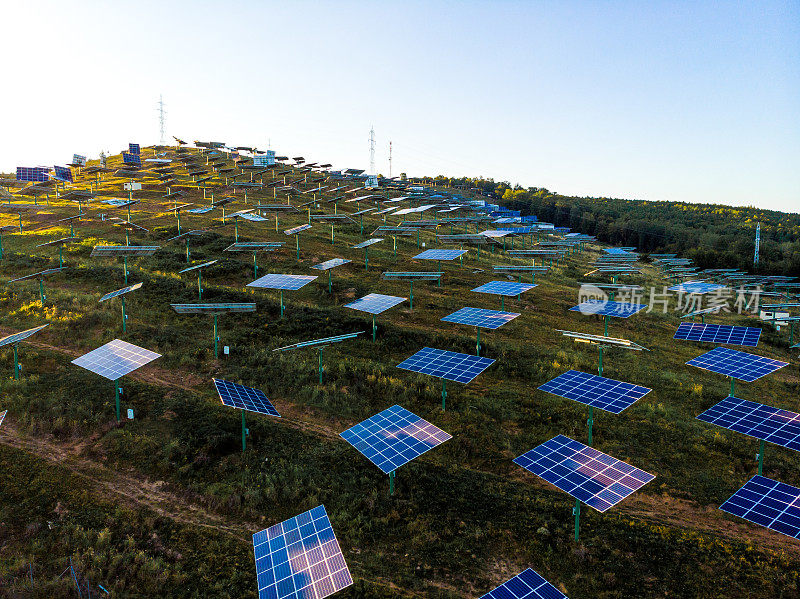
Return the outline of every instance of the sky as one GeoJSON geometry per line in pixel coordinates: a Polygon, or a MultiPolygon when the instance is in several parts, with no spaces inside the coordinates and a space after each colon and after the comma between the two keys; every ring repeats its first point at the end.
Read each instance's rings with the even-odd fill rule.
{"type": "Polygon", "coordinates": [[[0,101],[0,172],[28,166],[68,163],[74,153],[96,157],[101,150],[118,154],[130,141],[148,145],[159,142],[158,98],[164,96],[167,136],[255,146],[344,168],[369,167],[369,131],[374,126],[376,172],[389,175],[389,141],[392,145],[392,174],[480,176],[569,195],[731,204],[800,212],[800,2],[523,1],[282,1],[44,1],[7,2],[1,43],[7,66],[0,101]]]}

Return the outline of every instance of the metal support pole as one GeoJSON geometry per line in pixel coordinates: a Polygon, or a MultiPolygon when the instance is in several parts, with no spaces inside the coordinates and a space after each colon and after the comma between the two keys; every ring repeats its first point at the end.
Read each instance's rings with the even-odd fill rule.
{"type": "Polygon", "coordinates": [[[59,248],[59,267],[62,268],[63,268],[63,245],[60,245],[59,248]]]}
{"type": "Polygon", "coordinates": [[[213,324],[214,346],[214,355],[215,359],[218,358],[218,315],[214,313],[213,318],[213,324]]]}
{"type": "Polygon", "coordinates": [[[592,445],[593,425],[593,407],[589,405],[589,417],[587,421],[588,431],[588,445],[590,446],[592,445]]]}
{"type": "Polygon", "coordinates": [[[189,241],[187,236],[185,243],[186,247],[186,257],[187,265],[190,261],[190,256],[189,241]]]}
{"type": "Polygon", "coordinates": [[[198,298],[202,300],[202,269],[198,269],[198,298]]]}
{"type": "Polygon", "coordinates": [[[390,487],[389,494],[393,496],[395,484],[395,471],[391,471],[389,474],[389,479],[390,487]]]}
{"type": "Polygon", "coordinates": [[[765,441],[762,439],[760,442],[758,457],[758,475],[762,475],[763,467],[763,457],[765,449],[765,441]]]}
{"type": "MultiPolygon", "coordinates": [[[[439,272],[443,272],[441,268],[441,262],[439,261],[437,261],[437,271],[439,272]]],[[[441,277],[439,277],[437,281],[437,286],[440,287],[441,287],[441,277]]]]}
{"type": "Polygon", "coordinates": [[[599,376],[603,376],[603,347],[599,345],[599,355],[598,370],[599,376]]]}
{"type": "Polygon", "coordinates": [[[257,275],[257,254],[255,251],[253,255],[254,274],[254,278],[258,278],[257,275]]]}
{"type": "Polygon", "coordinates": [[[14,366],[14,379],[17,380],[19,379],[19,372],[18,353],[18,349],[17,344],[13,344],[14,366]]]}
{"type": "Polygon", "coordinates": [[[235,242],[238,242],[238,218],[236,218],[235,221],[235,242]]]}
{"type": "Polygon", "coordinates": [[[128,283],[128,275],[127,260],[127,256],[123,256],[124,271],[124,275],[125,285],[129,284],[128,283]]]}
{"type": "Polygon", "coordinates": [[[284,313],[283,294],[283,292],[281,289],[280,294],[280,314],[281,318],[283,317],[284,313]]]}
{"type": "Polygon", "coordinates": [[[501,310],[504,311],[504,296],[501,295],[501,310]]]}
{"type": "Polygon", "coordinates": [[[335,225],[331,224],[331,244],[334,244],[335,235],[334,232],[334,226],[335,225]]]}
{"type": "Polygon", "coordinates": [[[376,340],[376,334],[377,328],[376,321],[376,317],[374,314],[372,317],[372,332],[373,342],[377,341],[376,340]]]}
{"type": "Polygon", "coordinates": [[[732,397],[736,396],[735,395],[735,379],[732,377],[730,377],[731,382],[730,393],[729,395],[732,397]]]}
{"type": "Polygon", "coordinates": [[[604,317],[604,336],[608,337],[608,328],[609,316],[607,315],[605,316],[604,317]]]}
{"type": "Polygon", "coordinates": [[[576,499],[576,503],[573,509],[573,513],[575,517],[575,532],[574,536],[576,543],[579,539],[579,530],[580,508],[580,500],[576,499]]]}
{"type": "Polygon", "coordinates": [[[246,422],[245,410],[241,410],[242,420],[242,451],[244,452],[246,449],[246,437],[247,433],[246,422]]]}
{"type": "Polygon", "coordinates": [[[297,234],[295,235],[296,239],[296,258],[298,262],[300,258],[299,252],[300,254],[299,239],[299,234],[297,234]]]}
{"type": "Polygon", "coordinates": [[[319,358],[318,372],[319,378],[319,384],[322,385],[323,381],[323,374],[322,353],[322,348],[321,346],[318,350],[319,358]]]}
{"type": "Polygon", "coordinates": [[[119,383],[119,378],[114,381],[115,390],[116,408],[116,419],[118,423],[120,419],[120,403],[119,390],[120,392],[119,383]]]}
{"type": "Polygon", "coordinates": [[[480,351],[481,347],[480,342],[480,327],[476,327],[477,334],[476,347],[476,356],[480,356],[480,351]]]}
{"type": "Polygon", "coordinates": [[[121,296],[122,318],[122,325],[124,334],[127,330],[126,325],[126,309],[125,300],[124,296],[121,296]]]}
{"type": "Polygon", "coordinates": [[[410,283],[410,310],[413,311],[413,280],[411,280],[410,283]]]}
{"type": "Polygon", "coordinates": [[[365,247],[365,270],[368,271],[368,267],[369,263],[368,258],[368,247],[365,247]]]}
{"type": "Polygon", "coordinates": [[[447,395],[446,388],[446,379],[442,378],[442,408],[444,412],[446,409],[446,399],[447,395]]]}
{"type": "Polygon", "coordinates": [[[329,290],[329,294],[333,293],[332,292],[332,278],[331,269],[328,270],[329,280],[329,284],[328,286],[329,290]]]}

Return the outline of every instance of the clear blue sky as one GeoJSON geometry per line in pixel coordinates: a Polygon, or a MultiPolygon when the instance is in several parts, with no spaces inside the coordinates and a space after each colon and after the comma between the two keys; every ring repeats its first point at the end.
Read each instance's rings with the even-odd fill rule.
{"type": "Polygon", "coordinates": [[[95,156],[103,149],[118,152],[130,141],[150,144],[158,141],[156,102],[162,93],[167,109],[167,133],[188,139],[209,139],[273,149],[342,167],[368,167],[368,130],[375,125],[377,171],[388,174],[388,142],[393,141],[393,173],[482,176],[579,195],[721,203],[800,211],[800,2],[501,2],[438,2],[168,1],[40,2],[28,0],[4,5],[2,46],[7,66],[1,98],[0,169],[8,171],[19,165],[66,163],[75,152],[95,156]]]}

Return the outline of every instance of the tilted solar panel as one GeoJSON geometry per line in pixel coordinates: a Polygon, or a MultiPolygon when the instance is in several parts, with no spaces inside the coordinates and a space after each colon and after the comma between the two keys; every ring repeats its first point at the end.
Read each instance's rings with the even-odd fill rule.
{"type": "Polygon", "coordinates": [[[194,270],[201,269],[214,264],[218,262],[218,260],[212,260],[207,262],[206,262],[185,268],[178,272],[178,274],[183,274],[181,273],[189,272],[194,270]]]}
{"type": "Polygon", "coordinates": [[[680,324],[673,339],[696,341],[702,341],[720,344],[731,344],[754,347],[758,345],[761,329],[757,327],[750,327],[694,323],[685,322],[680,324]]]}
{"type": "Polygon", "coordinates": [[[0,339],[0,347],[7,345],[18,343],[31,336],[49,325],[50,324],[46,324],[9,335],[0,339]]]}
{"type": "Polygon", "coordinates": [[[129,373],[162,356],[161,355],[121,340],[116,339],[72,361],[76,365],[91,371],[110,380],[116,380],[129,373]]]}
{"type": "Polygon", "coordinates": [[[129,143],[129,153],[135,155],[140,155],[141,152],[139,144],[131,143],[129,143]]]}
{"type": "Polygon", "coordinates": [[[141,165],[141,160],[139,155],[126,152],[123,152],[122,155],[123,159],[123,163],[129,165],[141,165]]]}
{"type": "Polygon", "coordinates": [[[718,347],[687,362],[687,364],[747,382],[751,382],[788,365],[788,363],[728,348],[718,347]]]}
{"type": "Polygon", "coordinates": [[[101,302],[105,301],[124,294],[137,290],[142,287],[143,283],[140,282],[133,285],[128,286],[109,293],[101,297],[98,301],[101,302]]]}
{"type": "Polygon", "coordinates": [[[312,228],[312,226],[308,224],[304,224],[306,225],[301,225],[296,227],[285,230],[284,233],[287,235],[291,235],[298,234],[301,232],[312,228]]]}
{"type": "Polygon", "coordinates": [[[132,256],[149,256],[156,252],[160,246],[94,246],[89,257],[109,257],[132,256]]]}
{"type": "Polygon", "coordinates": [[[492,364],[496,360],[472,355],[425,347],[396,366],[399,368],[466,384],[471,381],[492,364]]]}
{"type": "Polygon", "coordinates": [[[389,473],[442,443],[452,438],[452,436],[418,416],[398,405],[395,405],[342,432],[340,436],[353,446],[385,473],[389,473]]]}
{"type": "Polygon", "coordinates": [[[429,249],[413,257],[412,259],[431,260],[436,260],[449,261],[458,258],[467,253],[467,250],[456,250],[434,249],[429,249]]]}
{"type": "Polygon", "coordinates": [[[352,246],[352,249],[362,249],[384,240],[383,238],[371,238],[360,243],[356,245],[352,246]]]}
{"type": "Polygon", "coordinates": [[[578,311],[586,315],[615,316],[613,317],[627,318],[646,308],[647,304],[642,304],[627,302],[608,301],[596,300],[583,301],[578,305],[570,308],[570,311],[578,311]]]}
{"type": "Polygon", "coordinates": [[[307,347],[317,347],[324,346],[355,338],[363,332],[354,332],[356,333],[351,333],[306,341],[274,349],[273,351],[286,351],[294,349],[299,349],[307,347]]]}
{"type": "Polygon", "coordinates": [[[176,313],[183,314],[201,313],[216,314],[238,312],[236,313],[247,312],[256,312],[256,303],[209,303],[207,304],[170,304],[176,313]]]}
{"type": "Polygon", "coordinates": [[[655,476],[563,435],[558,435],[513,460],[517,464],[535,474],[589,506],[603,513],[655,478],[655,476]]]}
{"type": "Polygon", "coordinates": [[[54,166],[55,178],[65,182],[73,182],[73,179],[71,169],[68,167],[54,166]]]}
{"type": "Polygon", "coordinates": [[[351,262],[351,260],[344,259],[340,258],[334,258],[318,264],[311,266],[311,268],[319,270],[329,270],[338,266],[346,264],[351,262]]]}
{"type": "Polygon", "coordinates": [[[259,599],[323,599],[342,589],[350,586],[353,582],[324,506],[320,505],[295,517],[254,534],[253,541],[259,599]]]}
{"type": "Polygon", "coordinates": [[[667,289],[669,291],[696,294],[705,294],[722,289],[726,289],[724,285],[702,282],[704,281],[690,281],[673,286],[667,289]]]}
{"type": "Polygon", "coordinates": [[[719,509],[793,538],[800,539],[800,488],[796,487],[758,475],[756,475],[721,505],[719,509]]]}
{"type": "Polygon", "coordinates": [[[540,386],[539,390],[618,414],[648,393],[651,389],[624,382],[574,370],[570,370],[540,386]]]}
{"type": "Polygon", "coordinates": [[[499,295],[508,296],[517,296],[538,286],[534,284],[528,284],[506,281],[492,281],[471,290],[474,292],[499,295]]]}
{"type": "Polygon", "coordinates": [[[565,595],[533,570],[529,568],[522,572],[483,596],[479,599],[568,599],[565,595]]]}
{"type": "Polygon", "coordinates": [[[224,380],[214,378],[213,380],[221,401],[224,405],[248,411],[280,417],[280,415],[264,393],[260,390],[224,380]]]}
{"type": "Polygon", "coordinates": [[[248,287],[288,290],[297,290],[309,283],[317,278],[317,276],[293,275],[272,273],[263,276],[247,284],[248,287]]]}
{"type": "Polygon", "coordinates": [[[16,180],[21,181],[39,182],[48,181],[49,177],[49,169],[46,167],[16,167],[16,180]]]}
{"type": "Polygon", "coordinates": [[[729,396],[696,417],[700,420],[720,426],[755,438],[773,443],[800,452],[800,414],[732,396],[729,396]]]}
{"type": "Polygon", "coordinates": [[[449,315],[440,319],[442,321],[479,327],[489,329],[496,329],[516,318],[521,314],[478,308],[465,307],[449,315]]]}
{"type": "Polygon", "coordinates": [[[350,303],[344,305],[344,307],[372,314],[379,314],[403,302],[407,298],[372,293],[350,303]]]}

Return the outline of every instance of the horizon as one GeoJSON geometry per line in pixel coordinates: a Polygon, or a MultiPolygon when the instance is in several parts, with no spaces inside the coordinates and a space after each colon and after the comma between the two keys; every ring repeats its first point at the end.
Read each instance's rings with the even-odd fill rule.
{"type": "Polygon", "coordinates": [[[310,3],[231,3],[223,12],[210,3],[138,3],[134,8],[88,1],[68,6],[46,1],[9,7],[9,46],[24,49],[26,68],[16,69],[17,89],[42,87],[42,92],[7,94],[2,101],[8,120],[0,155],[0,170],[12,172],[16,166],[66,164],[74,152],[96,158],[101,150],[117,153],[129,143],[158,144],[157,100],[163,93],[167,117],[167,138],[215,139],[333,163],[335,168],[368,168],[370,126],[376,131],[376,171],[388,175],[388,142],[393,142],[392,175],[469,177],[543,188],[565,196],[714,204],[797,213],[800,208],[800,146],[800,3],[773,2],[756,6],[659,3],[643,6],[621,3],[463,3],[456,14],[447,3],[408,3],[400,13],[391,3],[376,3],[363,12],[355,2],[313,7],[314,19],[307,19],[310,3]]]}

